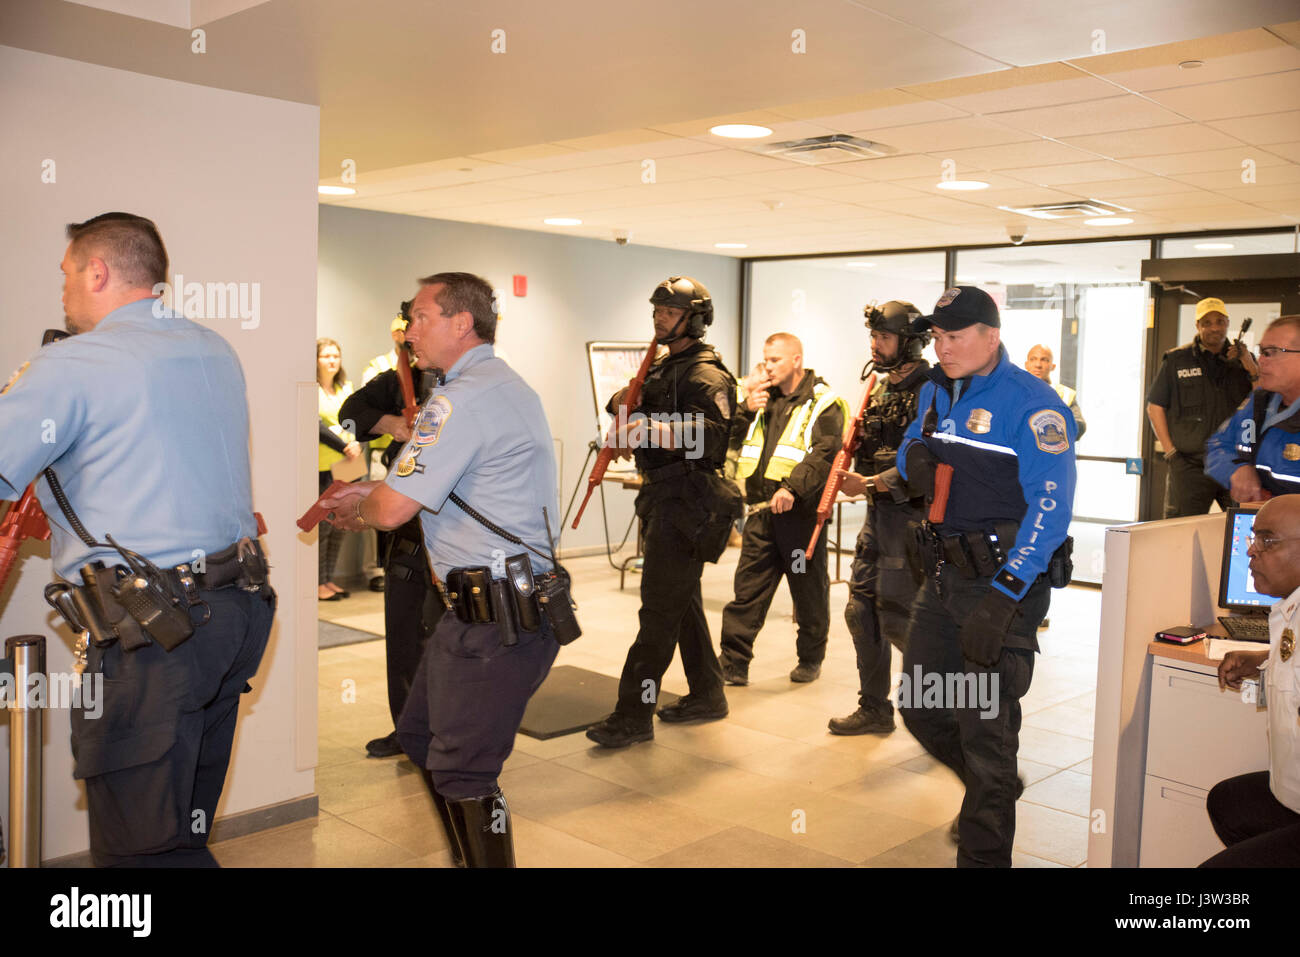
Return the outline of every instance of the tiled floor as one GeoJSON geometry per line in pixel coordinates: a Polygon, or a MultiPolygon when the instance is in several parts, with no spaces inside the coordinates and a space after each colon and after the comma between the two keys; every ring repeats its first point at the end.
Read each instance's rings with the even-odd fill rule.
{"type": "MultiPolygon", "coordinates": [[[[514,818],[519,866],[804,866],[951,867],[956,858],[946,830],[961,801],[962,788],[947,770],[932,760],[901,725],[889,736],[836,737],[826,730],[826,721],[855,709],[857,679],[852,644],[842,618],[847,586],[833,585],[830,647],[820,681],[796,686],[786,676],[795,662],[790,599],[782,587],[758,641],[749,687],[727,689],[732,714],[722,721],[689,726],[658,724],[654,741],[615,751],[596,748],[581,733],[541,742],[521,735],[500,779],[514,818]]],[[[418,773],[405,758],[366,759],[363,742],[389,730],[382,640],[320,651],[320,762],[316,775],[320,817],[212,846],[224,866],[449,866],[446,842],[418,773]]],[[[1042,650],[1024,707],[1019,766],[1028,786],[1017,808],[1016,866],[1079,866],[1086,853],[1100,592],[1073,587],[1053,594],[1050,629],[1039,633],[1042,650]]],[[[557,661],[617,676],[636,627],[639,579],[630,575],[624,592],[603,555],[565,563],[574,572],[584,636],[561,651],[557,661]]],[[[321,608],[331,621],[363,630],[382,630],[382,597],[364,592],[321,608]]],[[[705,609],[716,644],[738,552],[731,548],[718,565],[705,567],[705,609]]],[[[675,660],[663,683],[667,691],[686,691],[680,663],[675,660]]]]}

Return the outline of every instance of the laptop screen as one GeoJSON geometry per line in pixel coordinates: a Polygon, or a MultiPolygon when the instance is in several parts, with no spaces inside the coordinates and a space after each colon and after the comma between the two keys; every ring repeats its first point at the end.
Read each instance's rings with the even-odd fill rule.
{"type": "Polygon", "coordinates": [[[1256,510],[1250,509],[1231,508],[1227,512],[1220,585],[1218,600],[1220,607],[1241,613],[1258,612],[1270,608],[1277,598],[1257,592],[1249,566],[1249,557],[1247,553],[1256,510]]]}

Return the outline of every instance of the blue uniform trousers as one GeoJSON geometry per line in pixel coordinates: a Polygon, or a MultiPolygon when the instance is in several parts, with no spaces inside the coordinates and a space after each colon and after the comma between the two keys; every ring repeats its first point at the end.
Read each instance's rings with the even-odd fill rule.
{"type": "Polygon", "coordinates": [[[396,725],[400,744],[414,764],[431,772],[435,790],[448,801],[487,796],[496,790],[499,773],[513,746],[528,700],[544,680],[560,649],[546,620],[537,632],[520,632],[516,646],[503,646],[497,624],[465,624],[450,612],[443,615],[424,648],[406,704],[396,725]]]}
{"type": "Polygon", "coordinates": [[[76,778],[86,780],[91,854],[95,867],[217,867],[206,845],[229,763],[240,695],[251,690],[247,682],[257,671],[269,635],[276,601],[231,587],[199,593],[211,608],[211,619],[171,653],[155,643],[127,652],[118,641],[104,649],[91,647],[86,675],[103,674],[104,712],[96,719],[79,710],[72,711],[72,744],[76,778]]]}
{"type": "Polygon", "coordinates": [[[959,818],[958,866],[1010,866],[1015,827],[1018,735],[1021,725],[1020,699],[1029,689],[1033,671],[1037,627],[1048,612],[1050,587],[1045,575],[1037,578],[1021,601],[1001,657],[993,669],[964,662],[959,639],[961,622],[966,620],[987,591],[991,578],[964,579],[949,565],[943,565],[941,593],[932,576],[928,576],[914,603],[903,668],[904,679],[913,681],[917,665],[923,674],[951,675],[970,673],[991,688],[994,676],[997,680],[997,716],[968,700],[965,707],[953,707],[952,700],[928,708],[914,689],[909,707],[899,707],[906,726],[930,754],[956,773],[966,788],[959,818]]]}

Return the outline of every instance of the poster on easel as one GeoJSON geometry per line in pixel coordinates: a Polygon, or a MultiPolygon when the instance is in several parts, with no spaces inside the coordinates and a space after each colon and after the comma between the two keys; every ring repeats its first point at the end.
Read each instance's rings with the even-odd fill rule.
{"type": "MultiPolygon", "coordinates": [[[[633,342],[587,342],[586,346],[593,390],[593,398],[598,426],[597,443],[602,444],[613,418],[605,409],[605,405],[613,394],[627,386],[629,382],[637,373],[645,354],[646,344],[633,342]]],[[[631,475],[635,473],[635,466],[632,460],[624,459],[611,462],[605,474],[631,475]]]]}

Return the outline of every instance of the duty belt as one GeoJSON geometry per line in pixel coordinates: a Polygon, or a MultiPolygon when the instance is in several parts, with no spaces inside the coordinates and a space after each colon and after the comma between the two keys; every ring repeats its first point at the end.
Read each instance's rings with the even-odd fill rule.
{"type": "Polygon", "coordinates": [[[657,468],[645,470],[641,473],[643,484],[647,485],[686,475],[694,471],[714,471],[714,466],[701,460],[699,461],[685,461],[675,462],[657,468]]]}
{"type": "Polygon", "coordinates": [[[1009,547],[1014,543],[1018,530],[1018,522],[997,522],[988,530],[959,531],[949,532],[927,523],[917,526],[917,535],[923,564],[927,573],[938,576],[942,565],[950,565],[964,578],[992,577],[1006,561],[1009,547]]]}
{"type": "Polygon", "coordinates": [[[453,567],[446,575],[446,595],[449,612],[464,624],[497,624],[503,646],[517,645],[519,631],[535,632],[541,628],[543,619],[539,596],[544,596],[549,582],[556,577],[553,572],[534,576],[527,554],[506,559],[508,578],[493,578],[488,566],[453,567]]]}

